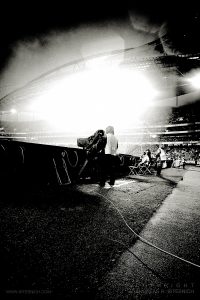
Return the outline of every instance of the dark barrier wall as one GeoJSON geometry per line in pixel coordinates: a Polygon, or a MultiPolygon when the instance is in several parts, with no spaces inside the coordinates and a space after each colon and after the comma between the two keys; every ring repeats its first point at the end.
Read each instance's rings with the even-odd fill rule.
{"type": "Polygon", "coordinates": [[[84,162],[86,158],[85,152],[81,149],[77,149],[55,146],[20,142],[16,141],[0,141],[0,176],[3,181],[11,181],[9,182],[21,181],[29,185],[39,184],[44,185],[53,185],[51,184],[65,185],[70,184],[77,179],[77,175],[81,166],[84,162]]]}
{"type": "MultiPolygon", "coordinates": [[[[82,149],[40,144],[29,143],[16,141],[4,140],[0,140],[0,174],[1,184],[7,183],[10,184],[20,184],[23,186],[33,186],[37,185],[41,186],[56,185],[66,185],[75,183],[82,178],[93,177],[97,176],[97,165],[95,161],[89,161],[83,169],[84,165],[87,158],[84,150],[82,149]],[[81,168],[84,171],[80,174],[81,168]]],[[[132,163],[133,156],[120,154],[119,157],[119,172],[126,172],[128,169],[128,165],[132,163]]]]}

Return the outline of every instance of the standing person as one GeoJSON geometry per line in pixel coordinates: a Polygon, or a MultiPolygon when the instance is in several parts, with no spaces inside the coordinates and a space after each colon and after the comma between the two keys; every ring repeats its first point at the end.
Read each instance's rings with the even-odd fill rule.
{"type": "Polygon", "coordinates": [[[105,186],[105,183],[107,179],[107,177],[109,178],[109,182],[108,182],[112,187],[115,183],[115,175],[117,163],[117,154],[118,144],[118,140],[114,134],[114,127],[112,126],[108,126],[106,129],[107,142],[106,144],[105,151],[105,155],[102,161],[102,172],[101,177],[100,186],[105,186]]]}
{"type": "Polygon", "coordinates": [[[195,166],[196,166],[198,162],[199,154],[197,150],[195,152],[194,158],[195,162],[195,166]]]}
{"type": "Polygon", "coordinates": [[[159,146],[157,151],[156,153],[157,169],[157,176],[160,176],[162,168],[163,168],[163,165],[166,161],[166,155],[164,149],[164,147],[163,146],[159,146]]]}
{"type": "Polygon", "coordinates": [[[181,163],[184,170],[185,168],[185,163],[186,165],[185,159],[184,155],[183,157],[182,155],[181,163]]]}

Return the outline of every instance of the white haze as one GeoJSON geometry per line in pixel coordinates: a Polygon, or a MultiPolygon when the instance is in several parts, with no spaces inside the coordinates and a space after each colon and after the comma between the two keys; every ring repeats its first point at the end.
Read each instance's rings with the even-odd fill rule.
{"type": "MultiPolygon", "coordinates": [[[[28,40],[20,40],[13,44],[12,54],[5,69],[0,75],[0,80],[1,92],[0,97],[2,97],[18,88],[23,86],[43,74],[65,64],[78,60],[83,60],[89,56],[112,51],[114,50],[134,48],[133,55],[136,57],[146,56],[150,57],[160,55],[160,52],[156,51],[153,46],[146,46],[145,51],[141,51],[141,46],[160,38],[167,55],[173,53],[173,47],[161,38],[167,33],[167,22],[155,23],[151,21],[145,16],[129,12],[129,15],[123,20],[112,20],[97,24],[98,23],[88,25],[86,24],[78,26],[72,30],[64,30],[60,31],[52,30],[46,34],[35,37],[28,40]]],[[[177,102],[172,93],[169,100],[160,101],[159,105],[173,105],[177,102]]],[[[190,101],[190,94],[184,97],[184,102],[190,101]]],[[[121,56],[122,62],[126,54],[126,52],[121,56]]],[[[179,96],[180,102],[182,96],[179,96]]]]}
{"type": "MultiPolygon", "coordinates": [[[[112,21],[91,25],[83,25],[68,31],[50,31],[48,34],[39,36],[28,40],[20,40],[14,44],[13,43],[12,54],[7,65],[2,74],[0,74],[1,97],[5,96],[8,93],[13,91],[17,88],[22,86],[46,72],[69,62],[80,59],[83,59],[88,56],[118,49],[136,48],[142,45],[152,41],[158,37],[160,25],[148,23],[148,20],[143,18],[130,12],[129,17],[128,17],[122,21],[110,20],[112,21]]],[[[154,49],[151,49],[153,55],[157,55],[154,49]]],[[[140,54],[140,52],[136,52],[136,56],[140,54]]]]}

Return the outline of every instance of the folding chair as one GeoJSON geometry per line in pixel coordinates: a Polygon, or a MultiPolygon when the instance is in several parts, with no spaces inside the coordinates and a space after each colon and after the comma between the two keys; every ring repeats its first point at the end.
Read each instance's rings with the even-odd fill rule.
{"type": "Polygon", "coordinates": [[[139,169],[139,162],[135,161],[137,160],[135,158],[133,162],[134,164],[129,166],[129,171],[130,169],[129,175],[138,175],[139,169]]]}
{"type": "Polygon", "coordinates": [[[143,175],[152,174],[151,169],[150,171],[151,164],[150,163],[148,164],[143,164],[139,165],[139,168],[138,175],[143,175]]]}
{"type": "Polygon", "coordinates": [[[129,174],[130,175],[137,175],[138,171],[138,166],[132,165],[134,166],[129,166],[130,171],[129,174]]]}

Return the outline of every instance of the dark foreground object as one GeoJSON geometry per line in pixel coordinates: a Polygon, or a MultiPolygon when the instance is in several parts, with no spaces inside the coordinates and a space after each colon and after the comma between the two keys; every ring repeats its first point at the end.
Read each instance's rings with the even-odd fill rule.
{"type": "Polygon", "coordinates": [[[102,189],[96,184],[83,184],[61,187],[49,187],[41,189],[34,189],[16,190],[8,186],[7,193],[0,201],[1,243],[1,259],[6,267],[1,270],[4,279],[1,283],[1,291],[3,295],[11,298],[16,295],[42,295],[42,297],[60,296],[64,299],[80,299],[84,297],[94,299],[106,276],[116,264],[124,251],[129,247],[133,246],[137,239],[124,223],[116,208],[120,210],[127,222],[139,234],[148,221],[165,199],[171,192],[181,178],[185,170],[167,169],[163,171],[163,179],[155,176],[136,176],[117,179],[115,188],[109,189],[102,189]]]}

